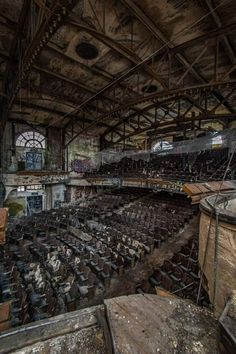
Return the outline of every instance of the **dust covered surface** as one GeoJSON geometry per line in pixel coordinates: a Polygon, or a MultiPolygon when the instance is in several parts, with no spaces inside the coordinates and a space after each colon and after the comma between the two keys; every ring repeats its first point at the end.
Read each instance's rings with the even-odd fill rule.
{"type": "Polygon", "coordinates": [[[107,311],[115,349],[115,353],[124,354],[150,354],[154,353],[169,354],[192,354],[196,353],[203,354],[218,354],[217,335],[217,323],[210,312],[206,309],[196,306],[188,301],[172,297],[163,297],[156,295],[132,295],[106,300],[107,311]]]}
{"type": "Polygon", "coordinates": [[[26,347],[23,349],[12,352],[15,354],[67,354],[103,354],[106,352],[103,334],[102,329],[96,326],[94,326],[89,328],[85,328],[81,330],[61,336],[56,337],[45,341],[39,342],[34,345],[26,347]]]}

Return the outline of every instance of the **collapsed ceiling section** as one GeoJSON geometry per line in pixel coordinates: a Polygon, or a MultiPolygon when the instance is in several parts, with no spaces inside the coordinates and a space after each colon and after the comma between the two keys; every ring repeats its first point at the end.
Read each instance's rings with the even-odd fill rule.
{"type": "Polygon", "coordinates": [[[190,130],[201,131],[201,122],[218,121],[225,127],[235,118],[236,78],[236,3],[232,0],[207,0],[203,1],[173,0],[165,0],[160,2],[131,0],[112,1],[104,0],[28,0],[14,1],[0,0],[0,74],[1,124],[3,129],[7,121],[26,121],[32,124],[63,128],[66,133],[65,147],[79,135],[89,134],[101,136],[104,147],[126,142],[131,144],[144,140],[148,134],[154,133],[161,136],[190,130]]]}

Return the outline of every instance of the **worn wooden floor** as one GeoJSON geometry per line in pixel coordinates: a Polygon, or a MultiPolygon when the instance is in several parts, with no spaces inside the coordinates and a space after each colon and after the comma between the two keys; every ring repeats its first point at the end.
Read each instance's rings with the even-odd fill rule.
{"type": "Polygon", "coordinates": [[[172,297],[168,297],[147,294],[143,295],[138,295],[124,296],[106,300],[105,303],[107,311],[107,315],[114,348],[114,354],[151,354],[155,353],[168,354],[177,354],[206,353],[213,354],[218,353],[216,338],[217,336],[215,320],[211,317],[207,311],[185,301],[172,297]]]}

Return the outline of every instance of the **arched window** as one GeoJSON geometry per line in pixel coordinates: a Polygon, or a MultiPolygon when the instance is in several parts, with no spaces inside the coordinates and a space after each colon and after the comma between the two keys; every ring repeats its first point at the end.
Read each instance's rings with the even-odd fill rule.
{"type": "Polygon", "coordinates": [[[41,134],[39,132],[33,131],[26,131],[18,136],[16,140],[16,145],[17,147],[34,148],[45,149],[45,137],[41,134]]]}
{"type": "Polygon", "coordinates": [[[152,151],[155,152],[168,151],[173,149],[173,145],[167,141],[161,141],[157,142],[152,148],[152,151]]]}

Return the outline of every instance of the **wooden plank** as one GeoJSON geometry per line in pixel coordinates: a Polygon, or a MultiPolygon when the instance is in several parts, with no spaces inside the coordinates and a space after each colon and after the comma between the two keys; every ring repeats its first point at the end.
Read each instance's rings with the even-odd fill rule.
{"type": "Polygon", "coordinates": [[[8,208],[0,208],[0,231],[4,231],[6,227],[8,214],[8,208]]]}
{"type": "MultiPolygon", "coordinates": [[[[221,183],[217,182],[211,182],[210,184],[209,182],[210,188],[211,186],[212,191],[218,191],[220,189],[221,183]]],[[[222,186],[223,188],[223,185],[222,186]]]]}
{"type": "Polygon", "coordinates": [[[222,181],[212,181],[210,182],[198,183],[194,183],[192,184],[188,183],[184,184],[183,189],[188,195],[192,197],[192,196],[201,195],[201,198],[205,195],[216,192],[221,188],[221,190],[229,190],[236,189],[234,184],[229,181],[225,181],[222,185],[222,181]]]}
{"type": "Polygon", "coordinates": [[[183,186],[183,191],[190,196],[193,194],[192,191],[191,184],[185,183],[183,186]]]}
{"type": "Polygon", "coordinates": [[[104,309],[104,306],[100,306],[92,307],[84,309],[70,313],[66,313],[61,315],[44,320],[39,321],[17,328],[15,328],[0,334],[0,353],[11,353],[16,350],[32,344],[72,332],[77,331],[94,326],[98,325],[96,314],[96,310],[99,308],[104,309]]]}
{"type": "Polygon", "coordinates": [[[209,314],[189,302],[165,293],[160,296],[148,294],[139,294],[126,296],[105,300],[106,311],[113,342],[114,354],[135,354],[178,353],[188,353],[198,351],[200,346],[203,353],[217,353],[217,342],[216,335],[217,327],[214,318],[210,318],[209,314]],[[207,326],[210,326],[214,333],[209,334],[206,325],[207,318],[207,326]]]}
{"type": "Polygon", "coordinates": [[[227,189],[235,189],[235,185],[230,181],[226,181],[225,180],[224,185],[227,189]]]}
{"type": "MultiPolygon", "coordinates": [[[[108,318],[113,341],[114,351],[115,354],[121,353],[124,354],[146,354],[157,353],[157,349],[160,345],[159,341],[160,337],[156,334],[161,332],[162,322],[162,317],[158,310],[158,305],[155,301],[155,295],[137,295],[133,296],[124,296],[107,300],[104,301],[107,308],[107,314],[108,318]]],[[[167,317],[171,315],[170,309],[163,305],[162,314],[167,317]]],[[[166,342],[163,338],[163,344],[166,342]]]]}
{"type": "Polygon", "coordinates": [[[12,301],[10,300],[2,303],[0,303],[0,322],[4,322],[9,320],[10,310],[11,305],[12,301]]]}
{"type": "MultiPolygon", "coordinates": [[[[193,195],[201,193],[201,192],[197,186],[195,185],[197,184],[187,184],[187,190],[190,190],[190,195],[193,195]]],[[[184,186],[185,188],[185,183],[184,186]]]]}
{"type": "Polygon", "coordinates": [[[209,191],[209,189],[202,183],[198,183],[196,187],[199,189],[200,193],[208,193],[209,191]]]}
{"type": "Polygon", "coordinates": [[[8,208],[0,208],[0,245],[4,245],[6,241],[5,236],[5,230],[7,225],[8,215],[8,208]]]}

